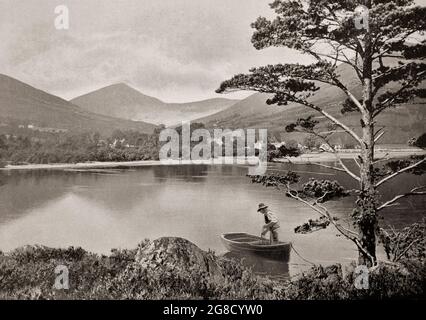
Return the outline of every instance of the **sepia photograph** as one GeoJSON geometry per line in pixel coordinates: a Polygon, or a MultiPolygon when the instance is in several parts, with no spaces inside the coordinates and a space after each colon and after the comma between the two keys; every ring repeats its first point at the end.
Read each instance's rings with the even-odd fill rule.
{"type": "Polygon", "coordinates": [[[267,316],[278,306],[296,301],[426,300],[426,99],[426,0],[0,0],[0,301],[57,300],[92,300],[156,302],[155,313],[163,319],[179,316],[183,318],[267,316]]]}

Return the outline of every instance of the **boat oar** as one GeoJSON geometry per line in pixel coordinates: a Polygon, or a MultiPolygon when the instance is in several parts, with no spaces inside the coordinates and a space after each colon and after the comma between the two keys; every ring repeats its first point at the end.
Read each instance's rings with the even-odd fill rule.
{"type": "MultiPolygon", "coordinates": [[[[272,233],[270,233],[270,238],[269,241],[271,245],[272,243],[272,233]]],[[[261,232],[261,236],[262,240],[263,240],[267,241],[266,237],[265,239],[264,237],[262,233],[261,232]]]]}

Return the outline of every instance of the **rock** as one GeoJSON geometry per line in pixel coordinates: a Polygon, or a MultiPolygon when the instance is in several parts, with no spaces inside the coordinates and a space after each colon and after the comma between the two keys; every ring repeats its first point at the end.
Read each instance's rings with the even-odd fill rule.
{"type": "Polygon", "coordinates": [[[217,262],[215,256],[212,254],[204,251],[186,239],[175,237],[164,237],[156,240],[145,243],[138,248],[135,260],[139,264],[144,268],[151,269],[151,270],[159,268],[165,271],[170,272],[182,270],[190,270],[193,268],[207,273],[215,279],[222,280],[223,276],[221,268],[217,262]]]}

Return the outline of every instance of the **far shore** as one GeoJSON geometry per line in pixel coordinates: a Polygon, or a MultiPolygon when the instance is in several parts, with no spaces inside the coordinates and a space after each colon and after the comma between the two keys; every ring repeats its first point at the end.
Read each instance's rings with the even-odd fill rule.
{"type": "MultiPolygon", "coordinates": [[[[278,159],[274,160],[277,162],[288,163],[307,164],[315,162],[336,162],[336,155],[332,153],[328,152],[316,153],[315,152],[302,154],[301,156],[278,159]]],[[[405,149],[399,149],[379,150],[381,149],[375,151],[375,159],[385,159],[387,158],[392,159],[402,158],[411,156],[415,156],[426,155],[426,150],[418,148],[409,148],[405,149]]],[[[356,159],[360,154],[359,150],[352,149],[348,150],[343,150],[337,154],[340,159],[356,159]]]]}
{"type": "MultiPolygon", "coordinates": [[[[117,169],[129,167],[158,166],[181,165],[188,165],[192,164],[199,165],[208,165],[233,164],[233,158],[226,158],[225,157],[212,160],[169,160],[165,161],[155,160],[145,160],[121,162],[90,162],[78,163],[34,164],[12,165],[8,165],[0,169],[4,171],[13,170],[26,170],[49,169],[70,169],[74,170],[97,169],[117,169]]],[[[238,158],[238,164],[245,165],[255,165],[257,161],[257,158],[238,158]]]]}
{"type": "MultiPolygon", "coordinates": [[[[155,160],[147,160],[120,162],[95,162],[73,163],[30,164],[14,165],[8,165],[0,169],[0,171],[19,170],[29,170],[52,169],[62,170],[69,169],[75,170],[96,169],[116,169],[128,167],[158,166],[165,165],[186,165],[190,164],[207,165],[235,164],[246,165],[256,165],[256,158],[229,158],[224,157],[206,161],[198,160],[169,160],[165,161],[155,160]]],[[[307,164],[317,162],[332,162],[336,161],[336,155],[332,153],[326,152],[318,153],[313,152],[300,155],[302,156],[275,159],[275,162],[284,163],[307,164]]],[[[402,158],[414,155],[426,155],[426,150],[411,148],[408,149],[376,150],[375,155],[375,159],[396,158],[402,158]]],[[[337,154],[342,159],[352,159],[357,158],[359,154],[359,150],[343,150],[337,154]]]]}

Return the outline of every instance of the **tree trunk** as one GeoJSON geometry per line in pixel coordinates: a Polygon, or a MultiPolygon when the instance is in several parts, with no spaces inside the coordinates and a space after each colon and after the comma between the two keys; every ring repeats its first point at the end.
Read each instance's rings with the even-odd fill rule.
{"type": "Polygon", "coordinates": [[[357,219],[361,243],[362,246],[367,253],[360,251],[359,254],[359,264],[370,266],[375,264],[376,260],[376,240],[377,218],[376,194],[374,184],[374,178],[373,174],[374,170],[373,164],[374,158],[374,125],[371,116],[367,115],[363,117],[363,145],[361,149],[361,157],[362,159],[360,177],[360,193],[357,200],[357,208],[358,212],[357,219]]]}
{"type": "MultiPolygon", "coordinates": [[[[360,171],[360,194],[357,200],[357,219],[359,230],[361,244],[364,250],[359,250],[359,264],[370,266],[376,264],[376,239],[377,217],[376,194],[374,184],[374,165],[374,123],[372,115],[373,113],[372,88],[372,55],[373,51],[371,37],[368,22],[363,41],[364,48],[363,61],[363,108],[361,124],[362,130],[362,136],[361,155],[362,161],[360,171]]],[[[366,7],[371,8],[371,1],[365,1],[366,7]]]]}

